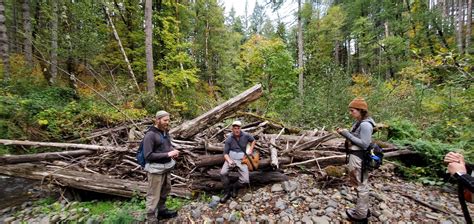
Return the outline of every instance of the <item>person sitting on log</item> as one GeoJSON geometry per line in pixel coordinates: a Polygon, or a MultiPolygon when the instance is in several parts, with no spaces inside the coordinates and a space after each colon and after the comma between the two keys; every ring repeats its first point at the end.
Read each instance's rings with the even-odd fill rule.
{"type": "Polygon", "coordinates": [[[241,131],[242,122],[238,121],[234,121],[231,128],[232,132],[225,141],[224,152],[223,152],[225,161],[220,173],[221,179],[224,186],[225,195],[220,201],[221,203],[225,203],[232,197],[236,197],[238,193],[239,188],[249,183],[249,172],[248,167],[244,164],[242,164],[242,159],[244,158],[247,144],[251,143],[248,154],[252,154],[256,142],[253,136],[248,133],[241,131]],[[239,178],[236,182],[231,184],[228,175],[230,170],[235,168],[238,170],[239,178]]]}
{"type": "Polygon", "coordinates": [[[156,118],[154,126],[151,126],[145,135],[143,142],[144,155],[146,162],[145,169],[148,173],[148,186],[146,198],[146,205],[147,219],[148,223],[158,223],[158,218],[172,218],[177,216],[177,212],[166,209],[165,203],[168,195],[171,190],[171,180],[170,173],[176,163],[174,159],[179,156],[179,151],[172,147],[171,140],[169,133],[170,114],[165,111],[158,111],[156,114],[156,118]],[[155,214],[158,207],[158,216],[155,214]]]}
{"type": "Polygon", "coordinates": [[[352,184],[356,186],[358,195],[357,202],[355,208],[346,210],[346,214],[351,221],[367,223],[370,215],[369,206],[369,195],[368,174],[368,170],[364,168],[364,150],[368,148],[372,141],[373,128],[375,124],[374,120],[368,115],[368,105],[364,99],[358,97],[349,103],[349,112],[351,116],[355,121],[350,132],[346,129],[338,128],[335,130],[346,139],[346,149],[349,155],[348,163],[349,171],[349,176],[352,184]]]}
{"type": "Polygon", "coordinates": [[[474,192],[474,174],[473,170],[474,166],[473,164],[466,164],[464,158],[463,154],[453,152],[449,152],[444,158],[444,162],[448,163],[448,172],[456,178],[458,182],[458,196],[466,223],[472,223],[472,220],[470,216],[466,201],[473,202],[472,192],[474,192]]]}

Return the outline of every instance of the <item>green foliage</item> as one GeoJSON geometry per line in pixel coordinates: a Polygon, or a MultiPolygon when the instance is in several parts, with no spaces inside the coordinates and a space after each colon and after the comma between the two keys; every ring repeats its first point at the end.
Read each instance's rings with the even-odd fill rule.
{"type": "Polygon", "coordinates": [[[424,167],[413,167],[402,169],[402,172],[409,177],[418,177],[418,175],[425,176],[435,176],[445,174],[446,166],[443,162],[443,158],[448,152],[453,151],[464,154],[466,161],[472,161],[474,158],[472,152],[472,146],[466,145],[465,142],[447,143],[440,142],[440,139],[435,139],[428,135],[423,136],[424,139],[421,139],[421,131],[412,123],[406,120],[392,120],[389,124],[390,128],[389,131],[390,142],[391,141],[398,145],[408,147],[420,153],[424,161],[427,165],[424,167]]]}
{"type": "Polygon", "coordinates": [[[297,102],[289,106],[290,113],[288,115],[288,121],[298,126],[310,129],[326,127],[326,130],[331,129],[336,126],[347,126],[352,122],[348,115],[346,108],[352,97],[349,92],[349,88],[351,81],[350,77],[341,69],[339,67],[332,65],[321,65],[318,70],[320,72],[311,74],[305,73],[307,78],[305,84],[305,94],[302,106],[297,102]]]}
{"type": "MultiPolygon", "coordinates": [[[[12,85],[0,92],[0,138],[13,139],[27,139],[32,140],[39,139],[44,141],[51,140],[60,140],[70,137],[78,137],[82,134],[97,128],[115,124],[125,121],[126,117],[116,109],[110,105],[93,98],[84,97],[80,99],[72,89],[60,87],[37,86],[20,81],[22,88],[12,88],[17,85],[12,85]]],[[[133,119],[140,119],[147,115],[146,111],[132,107],[120,108],[123,112],[133,119]]]]}
{"type": "Polygon", "coordinates": [[[389,128],[388,135],[388,139],[393,141],[400,140],[404,140],[413,141],[420,138],[422,134],[421,133],[415,125],[411,122],[407,120],[398,120],[394,119],[396,120],[391,120],[388,122],[389,128]]]}
{"type": "Polygon", "coordinates": [[[243,45],[239,65],[238,70],[243,80],[241,81],[248,87],[257,83],[262,83],[267,93],[263,96],[265,100],[260,108],[265,113],[269,112],[284,113],[288,113],[291,108],[288,108],[288,102],[292,101],[296,95],[296,88],[297,72],[291,63],[292,59],[290,54],[285,48],[281,39],[267,39],[259,35],[253,36],[243,45]]]}
{"type": "Polygon", "coordinates": [[[35,213],[42,214],[49,214],[51,218],[55,214],[67,215],[68,219],[63,221],[78,223],[84,223],[90,218],[91,218],[102,223],[131,223],[139,221],[145,221],[144,215],[145,203],[145,199],[133,198],[128,201],[99,201],[77,202],[73,202],[63,205],[52,198],[46,198],[35,202],[35,206],[39,206],[39,209],[33,209],[33,216],[35,213]],[[72,216],[68,214],[74,213],[79,215],[72,216]]]}
{"type": "Polygon", "coordinates": [[[191,202],[189,201],[191,200],[185,199],[174,197],[168,197],[168,199],[166,201],[166,207],[169,209],[177,211],[179,210],[185,205],[191,202]]]}

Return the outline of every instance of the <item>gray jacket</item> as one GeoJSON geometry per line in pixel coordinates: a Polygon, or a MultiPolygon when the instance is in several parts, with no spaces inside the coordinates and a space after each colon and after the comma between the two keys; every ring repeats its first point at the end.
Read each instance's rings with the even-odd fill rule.
{"type": "Polygon", "coordinates": [[[349,139],[352,143],[352,147],[349,149],[354,150],[363,150],[368,148],[372,141],[372,138],[373,128],[375,125],[375,121],[371,118],[370,117],[361,121],[360,125],[354,131],[353,129],[357,126],[357,122],[354,123],[352,127],[350,132],[348,131],[344,131],[340,134],[347,139],[349,139]]]}

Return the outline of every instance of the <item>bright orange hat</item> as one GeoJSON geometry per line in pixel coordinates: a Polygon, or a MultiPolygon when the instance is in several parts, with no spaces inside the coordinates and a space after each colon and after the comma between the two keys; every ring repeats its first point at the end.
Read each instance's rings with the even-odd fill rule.
{"type": "Polygon", "coordinates": [[[350,102],[349,107],[350,108],[361,109],[367,111],[368,111],[368,105],[364,99],[365,98],[360,97],[356,97],[355,99],[350,102]]]}

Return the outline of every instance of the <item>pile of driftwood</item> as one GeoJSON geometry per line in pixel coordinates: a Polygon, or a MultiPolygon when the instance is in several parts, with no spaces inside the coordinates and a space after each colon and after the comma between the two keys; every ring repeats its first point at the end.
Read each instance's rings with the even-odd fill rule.
{"type": "MultiPolygon", "coordinates": [[[[181,151],[176,167],[172,175],[172,195],[190,197],[194,191],[214,191],[222,189],[219,174],[220,168],[224,162],[223,154],[224,140],[230,132],[230,123],[236,118],[244,121],[243,130],[252,134],[257,139],[256,148],[262,157],[258,171],[251,172],[250,179],[252,186],[287,180],[283,170],[290,167],[306,166],[306,170],[320,170],[329,165],[339,165],[344,163],[346,155],[343,151],[343,139],[332,133],[317,129],[309,131],[287,127],[282,124],[251,113],[239,111],[262,95],[262,87],[257,85],[194,119],[178,125],[171,130],[174,147],[181,151]]],[[[138,145],[148,127],[152,124],[151,120],[122,125],[109,129],[99,130],[81,138],[67,143],[37,142],[9,140],[0,140],[0,144],[21,146],[58,148],[62,151],[21,155],[8,155],[0,156],[0,174],[36,179],[74,188],[127,197],[146,193],[146,173],[137,163],[135,157],[138,145]],[[90,144],[79,144],[75,142],[87,142],[90,144]]],[[[386,157],[396,156],[414,153],[408,150],[399,150],[394,145],[382,144],[386,152],[386,157]]]]}

